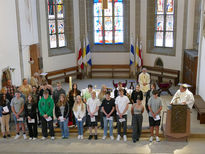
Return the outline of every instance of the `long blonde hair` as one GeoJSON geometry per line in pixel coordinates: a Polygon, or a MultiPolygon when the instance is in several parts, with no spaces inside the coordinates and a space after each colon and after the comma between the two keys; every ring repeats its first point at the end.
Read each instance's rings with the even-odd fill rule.
{"type": "Polygon", "coordinates": [[[79,94],[76,98],[73,108],[73,112],[74,110],[76,112],[78,108],[78,102],[77,101],[79,97],[80,99],[81,111],[84,111],[85,106],[80,95],[79,94]]]}
{"type": "Polygon", "coordinates": [[[59,99],[57,105],[58,107],[63,106],[65,106],[67,101],[65,94],[61,94],[59,97],[59,99]],[[60,98],[63,97],[64,99],[63,103],[60,98]]]}
{"type": "Polygon", "coordinates": [[[102,101],[103,98],[105,97],[106,91],[103,90],[108,87],[105,86],[107,85],[102,85],[100,93],[98,95],[98,99],[100,99],[102,101]]]}

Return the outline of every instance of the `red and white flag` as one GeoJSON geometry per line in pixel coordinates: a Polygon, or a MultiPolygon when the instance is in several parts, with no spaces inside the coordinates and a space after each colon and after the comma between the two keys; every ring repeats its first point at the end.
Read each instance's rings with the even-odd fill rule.
{"type": "Polygon", "coordinates": [[[83,61],[82,52],[81,43],[79,43],[79,52],[77,60],[78,61],[78,65],[79,65],[81,69],[84,69],[83,61]]]}

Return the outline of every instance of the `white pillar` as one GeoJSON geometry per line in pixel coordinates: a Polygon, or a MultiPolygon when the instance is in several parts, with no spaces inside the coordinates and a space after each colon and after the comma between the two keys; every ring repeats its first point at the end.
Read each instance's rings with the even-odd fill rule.
{"type": "Polygon", "coordinates": [[[188,0],[187,20],[187,24],[186,39],[186,49],[192,49],[193,47],[193,43],[194,29],[195,13],[195,0],[188,0]]]}

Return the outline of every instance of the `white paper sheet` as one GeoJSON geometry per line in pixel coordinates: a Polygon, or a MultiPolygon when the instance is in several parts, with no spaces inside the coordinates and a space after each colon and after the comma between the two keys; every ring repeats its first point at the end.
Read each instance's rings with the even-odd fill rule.
{"type": "Polygon", "coordinates": [[[3,108],[4,112],[8,113],[9,111],[8,107],[6,106],[4,107],[3,108]]]}
{"type": "Polygon", "coordinates": [[[119,119],[119,123],[120,121],[121,123],[127,120],[124,119],[126,118],[121,118],[123,119],[119,119]]]}
{"type": "Polygon", "coordinates": [[[64,122],[64,117],[62,116],[59,117],[60,121],[60,122],[64,122]]]}
{"type": "Polygon", "coordinates": [[[160,116],[159,115],[155,115],[157,116],[154,118],[155,121],[160,120],[160,116]]]}
{"type": "Polygon", "coordinates": [[[95,122],[96,120],[95,121],[95,116],[93,117],[91,117],[91,122],[95,122]]]}
{"type": "Polygon", "coordinates": [[[46,120],[47,122],[48,120],[48,122],[52,120],[53,119],[49,116],[46,120]]]}
{"type": "Polygon", "coordinates": [[[107,120],[113,120],[113,119],[112,115],[111,117],[107,118],[107,120]]]}
{"type": "Polygon", "coordinates": [[[32,120],[28,120],[28,123],[35,123],[35,119],[30,119],[32,120]]]}
{"type": "Polygon", "coordinates": [[[23,121],[23,117],[21,117],[16,120],[18,121],[23,121]]]}

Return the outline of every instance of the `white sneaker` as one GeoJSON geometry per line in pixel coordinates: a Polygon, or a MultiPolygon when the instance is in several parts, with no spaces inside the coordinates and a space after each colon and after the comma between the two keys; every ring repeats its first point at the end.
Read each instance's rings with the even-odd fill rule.
{"type": "Polygon", "coordinates": [[[123,137],[124,142],[128,141],[127,140],[127,136],[125,134],[123,137]]]}
{"type": "Polygon", "coordinates": [[[153,136],[151,136],[149,140],[151,143],[153,140],[153,136]]]}
{"type": "Polygon", "coordinates": [[[26,134],[23,134],[24,140],[28,139],[27,138],[26,134]]]}
{"type": "Polygon", "coordinates": [[[45,140],[46,140],[46,137],[43,137],[40,139],[45,140]]]}
{"type": "Polygon", "coordinates": [[[105,140],[106,138],[106,136],[103,136],[102,139],[105,140]]]}
{"type": "Polygon", "coordinates": [[[32,140],[31,136],[29,139],[30,140],[32,140]]]}
{"type": "Polygon", "coordinates": [[[81,134],[80,139],[83,140],[83,135],[82,136],[81,134]]]}
{"type": "Polygon", "coordinates": [[[118,135],[116,140],[119,141],[120,141],[121,137],[122,136],[118,135]]]}
{"type": "Polygon", "coordinates": [[[16,140],[17,139],[21,136],[17,134],[14,139],[16,140]]]}
{"type": "Polygon", "coordinates": [[[34,140],[38,139],[34,137],[33,140],[34,140]]]}
{"type": "Polygon", "coordinates": [[[55,137],[53,136],[52,135],[51,140],[55,140],[55,137]]]}
{"type": "Polygon", "coordinates": [[[156,136],[156,142],[160,142],[160,140],[158,136],[156,136]]]}
{"type": "Polygon", "coordinates": [[[109,137],[111,138],[109,139],[114,140],[114,137],[112,136],[109,137]]]}
{"type": "Polygon", "coordinates": [[[78,139],[81,139],[81,135],[78,135],[78,139]]]}

